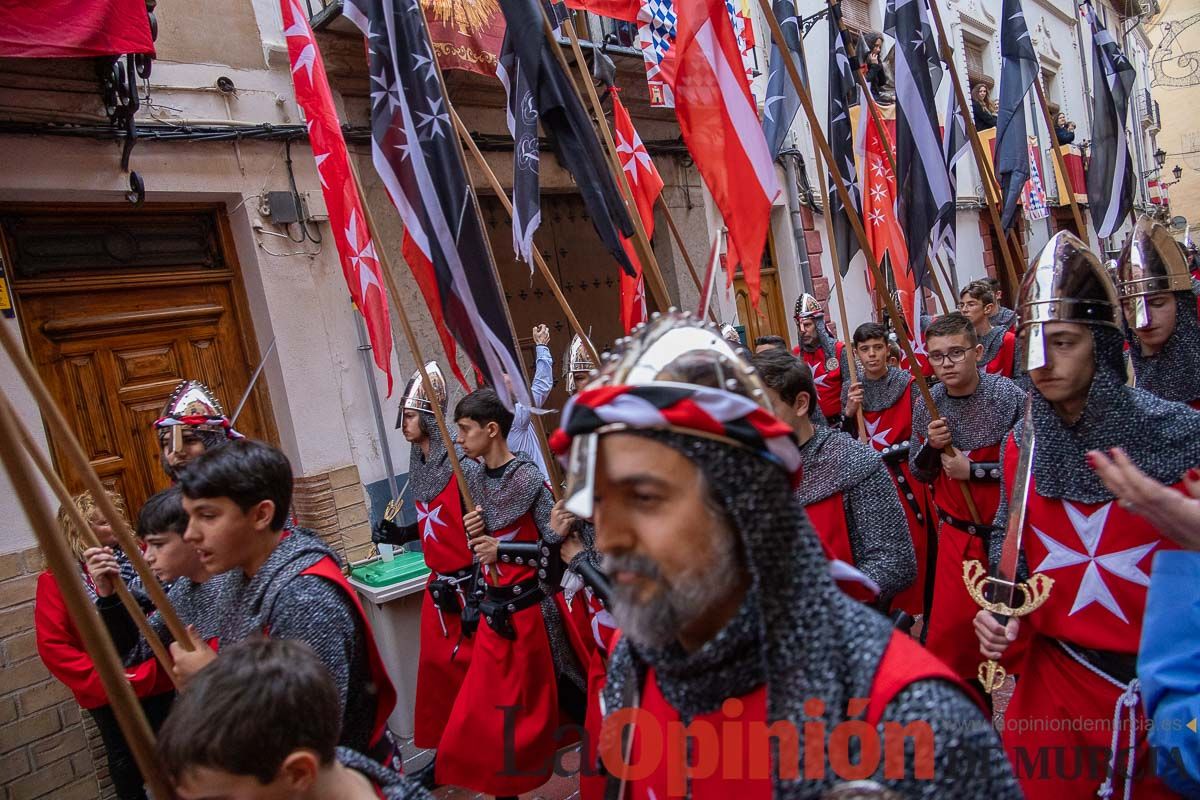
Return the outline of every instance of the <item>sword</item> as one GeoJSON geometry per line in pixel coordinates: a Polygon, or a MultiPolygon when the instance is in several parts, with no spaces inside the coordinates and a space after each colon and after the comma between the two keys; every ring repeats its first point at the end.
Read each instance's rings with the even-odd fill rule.
{"type": "Polygon", "coordinates": [[[230,421],[230,428],[234,426],[245,406],[253,389],[265,366],[267,360],[276,347],[276,340],[273,338],[252,375],[248,384],[238,404],[230,421]]]}
{"type": "MultiPolygon", "coordinates": [[[[1036,441],[1032,416],[1032,395],[1026,399],[1015,479],[1010,496],[1005,537],[995,575],[987,576],[985,567],[977,559],[964,563],[964,580],[973,599],[982,607],[991,612],[998,622],[1005,625],[1010,618],[1028,615],[1038,608],[1047,600],[1054,580],[1042,574],[1031,575],[1028,581],[1020,583],[1017,579],[1036,441]],[[991,587],[990,600],[984,590],[985,585],[991,587]],[[1021,603],[1016,605],[1019,594],[1021,603]]],[[[994,659],[980,664],[978,678],[988,694],[1003,684],[1007,676],[1006,671],[994,659]]]]}

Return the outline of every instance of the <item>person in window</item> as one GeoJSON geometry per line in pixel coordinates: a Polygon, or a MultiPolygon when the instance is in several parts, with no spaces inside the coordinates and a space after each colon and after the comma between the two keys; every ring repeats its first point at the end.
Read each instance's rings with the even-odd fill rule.
{"type": "Polygon", "coordinates": [[[1055,135],[1057,140],[1060,145],[1066,145],[1074,143],[1076,124],[1067,120],[1065,113],[1059,113],[1056,118],[1055,125],[1055,135]]]}
{"type": "Polygon", "coordinates": [[[972,111],[974,124],[977,130],[983,131],[995,128],[997,120],[995,103],[990,99],[990,88],[985,82],[978,82],[972,88],[972,111]]]}
{"type": "Polygon", "coordinates": [[[890,70],[883,56],[883,36],[877,33],[869,33],[867,40],[871,45],[866,57],[866,71],[865,78],[870,88],[873,97],[878,103],[890,104],[895,102],[894,83],[890,70]]]}

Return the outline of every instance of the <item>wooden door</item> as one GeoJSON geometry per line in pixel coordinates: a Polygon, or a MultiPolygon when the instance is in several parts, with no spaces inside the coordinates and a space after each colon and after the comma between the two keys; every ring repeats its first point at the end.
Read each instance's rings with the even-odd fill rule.
{"type": "MultiPolygon", "coordinates": [[[[620,321],[619,266],[600,242],[579,194],[545,194],[542,198],[542,224],[535,238],[535,242],[582,326],[600,352],[624,334],[620,321]]],[[[567,399],[562,377],[562,359],[573,335],[570,325],[537,268],[514,259],[511,221],[495,196],[480,196],[480,204],[513,321],[532,378],[534,351],[531,332],[535,324],[546,323],[551,329],[550,347],[554,358],[555,386],[545,406],[560,409],[567,399]]],[[[647,295],[647,306],[651,313],[656,309],[653,298],[647,295]]],[[[559,422],[557,417],[548,417],[546,425],[550,429],[559,422]]]]}
{"type": "Polygon", "coordinates": [[[738,318],[744,328],[745,343],[752,351],[755,340],[761,336],[776,335],[788,340],[788,318],[785,312],[778,272],[773,255],[773,240],[768,237],[760,273],[759,301],[757,313],[753,308],[749,290],[740,267],[735,276],[734,289],[738,318]]]}
{"type": "MultiPolygon", "coordinates": [[[[0,210],[0,230],[14,282],[27,349],[102,480],[123,495],[133,515],[150,494],[168,485],[152,426],[173,389],[182,378],[204,381],[231,416],[259,359],[247,326],[248,317],[225,224],[215,209],[161,208],[142,211],[90,207],[71,209],[34,207],[0,210]]],[[[274,442],[276,437],[265,384],[258,383],[236,424],[244,434],[274,442]]],[[[82,484],[59,456],[60,470],[74,492],[82,484]]]]}

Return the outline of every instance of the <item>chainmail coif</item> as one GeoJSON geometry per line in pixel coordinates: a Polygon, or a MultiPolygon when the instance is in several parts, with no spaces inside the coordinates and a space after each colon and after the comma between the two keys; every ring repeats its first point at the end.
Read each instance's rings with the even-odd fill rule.
{"type": "MultiPolygon", "coordinates": [[[[903,395],[912,379],[911,373],[893,366],[892,365],[881,379],[872,379],[865,376],[865,370],[858,369],[858,380],[863,387],[863,407],[865,411],[873,413],[891,408],[903,395]]],[[[851,384],[848,379],[843,382],[842,393],[843,409],[847,404],[851,384]]]]}
{"type": "MultiPolygon", "coordinates": [[[[431,413],[420,412],[419,419],[421,429],[428,437],[429,452],[427,458],[418,444],[412,444],[410,455],[409,490],[411,499],[424,503],[429,503],[443,491],[454,474],[444,442],[436,425],[436,421],[431,413]]],[[[466,457],[456,445],[456,449],[463,471],[470,483],[481,470],[479,463],[466,457]]]]}
{"type": "Polygon", "coordinates": [[[1176,302],[1176,329],[1158,354],[1144,357],[1135,331],[1126,326],[1126,334],[1138,387],[1166,400],[1189,403],[1200,398],[1200,325],[1194,291],[1173,292],[1176,302]]]}
{"type": "MultiPolygon", "coordinates": [[[[828,573],[829,566],[810,524],[791,497],[789,482],[755,455],[713,441],[671,432],[636,432],[674,448],[699,466],[738,537],[752,582],[744,605],[721,633],[694,654],[674,649],[647,651],[622,637],[611,655],[603,706],[611,713],[632,701],[648,666],[654,666],[663,692],[685,719],[718,707],[725,697],[740,696],[766,681],[768,722],[790,721],[798,726],[812,719],[803,712],[806,699],[819,698],[826,706],[820,717],[828,730],[845,719],[848,700],[867,696],[893,629],[886,619],[839,592],[828,573]],[[690,672],[681,668],[688,665],[700,667],[690,672]]],[[[968,797],[1017,798],[1021,796],[995,732],[976,707],[959,689],[941,681],[918,681],[903,691],[887,707],[880,722],[928,721],[935,733],[935,779],[885,781],[904,797],[968,797]],[[968,774],[952,765],[965,758],[973,765],[968,774]]],[[[824,777],[785,781],[775,776],[775,798],[816,798],[841,780],[828,769],[824,777]]]]}

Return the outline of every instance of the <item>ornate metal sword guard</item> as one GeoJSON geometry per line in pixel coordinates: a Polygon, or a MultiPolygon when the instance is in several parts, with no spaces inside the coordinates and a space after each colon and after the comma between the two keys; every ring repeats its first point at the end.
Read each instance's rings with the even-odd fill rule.
{"type": "MultiPolygon", "coordinates": [[[[1041,607],[1047,601],[1055,579],[1040,573],[1034,574],[1026,581],[1013,584],[1014,596],[1018,594],[1022,600],[1021,605],[1013,606],[1000,602],[993,602],[986,597],[985,588],[991,584],[1001,584],[999,580],[988,576],[985,566],[978,560],[969,560],[963,564],[963,577],[969,594],[980,607],[992,613],[1012,618],[1026,616],[1041,607]]],[[[996,661],[990,660],[980,664],[978,676],[986,692],[990,693],[1001,686],[1007,677],[1006,671],[996,661]]]]}

